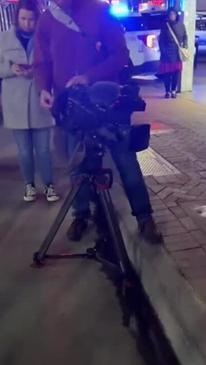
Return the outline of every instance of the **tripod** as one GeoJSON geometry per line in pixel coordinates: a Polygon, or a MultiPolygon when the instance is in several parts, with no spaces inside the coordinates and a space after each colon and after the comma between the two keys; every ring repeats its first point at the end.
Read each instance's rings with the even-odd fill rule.
{"type": "Polygon", "coordinates": [[[113,177],[112,170],[102,168],[102,162],[105,151],[103,144],[96,134],[91,134],[86,142],[86,156],[83,161],[81,170],[83,171],[75,180],[71,189],[57,215],[57,216],[39,249],[33,256],[33,261],[36,266],[42,266],[46,259],[65,259],[84,258],[93,259],[101,262],[121,276],[127,277],[128,279],[132,277],[132,272],[131,265],[128,257],[111,196],[110,192],[113,182],[113,177]],[[96,204],[96,208],[95,221],[97,228],[98,237],[94,246],[81,253],[69,254],[65,253],[61,254],[48,254],[49,249],[68,212],[72,206],[74,199],[82,188],[84,184],[89,184],[94,196],[94,200],[96,204]]]}
{"type": "Polygon", "coordinates": [[[123,325],[129,326],[131,317],[134,316],[139,306],[139,284],[137,275],[130,262],[127,253],[110,192],[113,182],[113,174],[111,169],[105,169],[102,167],[105,150],[104,144],[96,133],[91,133],[86,140],[86,156],[81,164],[81,169],[82,173],[75,180],[73,185],[57,215],[57,216],[39,249],[33,256],[33,262],[36,267],[40,267],[45,264],[46,259],[91,259],[100,262],[105,270],[107,275],[113,282],[117,290],[117,294],[123,313],[123,325]],[[98,238],[97,238],[94,246],[89,248],[84,253],[66,254],[48,254],[49,249],[68,212],[72,205],[75,198],[85,184],[89,184],[91,188],[96,206],[95,222],[97,227],[98,238]]]}

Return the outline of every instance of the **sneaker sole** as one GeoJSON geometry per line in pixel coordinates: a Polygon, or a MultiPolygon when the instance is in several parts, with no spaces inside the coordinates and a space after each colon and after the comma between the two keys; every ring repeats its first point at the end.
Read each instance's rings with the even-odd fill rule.
{"type": "Polygon", "coordinates": [[[56,202],[61,198],[59,197],[46,197],[47,201],[50,202],[56,202]]]}
{"type": "Polygon", "coordinates": [[[23,200],[26,202],[32,202],[36,201],[37,198],[35,197],[26,197],[24,196],[23,200]]]}

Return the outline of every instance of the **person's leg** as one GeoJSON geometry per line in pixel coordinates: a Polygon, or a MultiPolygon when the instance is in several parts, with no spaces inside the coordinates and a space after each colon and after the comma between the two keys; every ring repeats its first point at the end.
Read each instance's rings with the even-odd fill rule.
{"type": "Polygon", "coordinates": [[[45,186],[45,192],[47,199],[47,200],[52,202],[56,201],[60,198],[59,197],[54,190],[53,185],[53,177],[51,157],[50,144],[50,135],[51,131],[50,128],[43,128],[39,129],[32,129],[32,135],[35,152],[36,155],[37,163],[42,181],[45,186]]]}
{"type": "Polygon", "coordinates": [[[52,165],[51,161],[50,146],[50,129],[48,128],[43,128],[41,129],[32,129],[32,133],[33,141],[36,157],[37,165],[42,181],[45,186],[48,186],[53,183],[52,165]]]}
{"type": "Polygon", "coordinates": [[[34,178],[35,180],[34,165],[33,144],[31,132],[29,129],[25,129],[21,130],[16,128],[13,132],[14,138],[17,146],[19,159],[20,168],[25,182],[25,189],[24,200],[27,201],[34,201],[36,197],[36,192],[34,188],[34,178]]]}
{"type": "Polygon", "coordinates": [[[136,216],[139,221],[143,220],[148,217],[152,215],[152,210],[147,189],[144,180],[140,166],[136,158],[136,152],[128,151],[123,147],[117,144],[111,148],[111,154],[116,166],[118,170],[123,183],[124,189],[129,201],[132,211],[132,215],[136,216]]]}
{"type": "Polygon", "coordinates": [[[164,83],[165,87],[165,93],[166,91],[165,97],[168,98],[170,97],[171,89],[171,74],[169,73],[165,73],[163,76],[164,83]]]}
{"type": "MultiPolygon", "coordinates": [[[[73,216],[77,218],[84,218],[86,219],[90,217],[90,207],[89,209],[90,201],[90,197],[91,193],[89,184],[84,184],[80,190],[74,201],[73,206],[73,216]]],[[[69,133],[68,136],[68,148],[69,160],[74,157],[75,150],[79,141],[79,137],[69,133]]],[[[80,166],[76,166],[71,172],[70,175],[72,183],[75,183],[75,179],[83,172],[81,169],[81,163],[80,166]]]]}
{"type": "Polygon", "coordinates": [[[179,79],[180,72],[178,71],[174,72],[172,74],[172,89],[171,87],[172,93],[172,97],[175,98],[176,98],[177,87],[179,79]]]}
{"type": "Polygon", "coordinates": [[[196,42],[195,45],[195,50],[194,65],[195,70],[196,69],[198,65],[198,59],[199,49],[198,42],[196,42]]]}
{"type": "Polygon", "coordinates": [[[57,162],[58,166],[62,166],[66,167],[68,161],[67,144],[67,140],[66,135],[63,129],[59,127],[56,126],[53,130],[53,134],[52,132],[53,138],[53,146],[55,154],[55,159],[57,162]]]}
{"type": "Polygon", "coordinates": [[[158,232],[152,217],[152,209],[150,201],[149,196],[143,176],[141,170],[140,166],[136,158],[136,153],[128,150],[128,146],[125,144],[114,144],[111,149],[111,153],[123,183],[124,189],[130,204],[132,212],[132,214],[136,217],[139,224],[140,233],[148,240],[153,243],[161,243],[162,237],[160,233],[158,232]]]}
{"type": "MultiPolygon", "coordinates": [[[[90,205],[91,191],[89,182],[86,182],[81,188],[74,200],[72,208],[73,208],[73,215],[74,219],[71,224],[68,230],[67,235],[70,240],[77,241],[81,240],[82,236],[88,225],[88,219],[90,216],[90,205]]],[[[78,159],[76,155],[74,158],[75,151],[80,140],[80,136],[68,133],[68,149],[69,161],[78,159]]],[[[82,173],[81,164],[78,166],[74,167],[70,174],[71,180],[74,185],[77,177],[82,173]]]]}

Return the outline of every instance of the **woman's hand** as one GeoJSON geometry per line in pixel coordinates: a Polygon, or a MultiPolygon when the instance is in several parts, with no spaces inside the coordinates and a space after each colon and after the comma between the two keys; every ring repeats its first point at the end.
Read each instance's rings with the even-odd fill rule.
{"type": "Polygon", "coordinates": [[[33,69],[32,65],[27,65],[15,64],[15,63],[11,65],[11,69],[14,75],[18,76],[22,76],[26,78],[32,78],[33,76],[33,69]]]}
{"type": "Polygon", "coordinates": [[[13,63],[11,66],[11,69],[14,75],[17,76],[22,76],[24,71],[23,71],[22,67],[18,64],[13,63]]]}

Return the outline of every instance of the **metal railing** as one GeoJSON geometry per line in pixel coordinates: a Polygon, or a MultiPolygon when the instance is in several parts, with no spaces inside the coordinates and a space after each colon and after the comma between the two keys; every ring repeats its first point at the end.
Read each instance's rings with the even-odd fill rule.
{"type": "Polygon", "coordinates": [[[14,21],[15,11],[16,5],[14,4],[9,4],[4,1],[0,0],[0,32],[6,31],[10,28],[14,21]]]}
{"type": "MultiPolygon", "coordinates": [[[[18,1],[16,0],[16,4],[14,3],[12,3],[7,0],[0,0],[0,32],[9,30],[14,21],[15,15],[15,11],[17,4],[18,1]]],[[[46,9],[49,4],[50,1],[48,0],[38,0],[39,4],[40,11],[42,12],[46,9]]]]}

